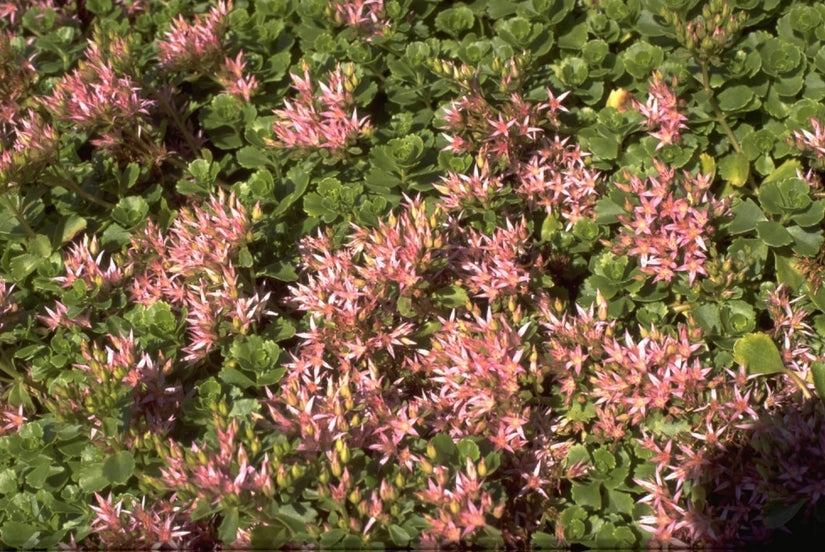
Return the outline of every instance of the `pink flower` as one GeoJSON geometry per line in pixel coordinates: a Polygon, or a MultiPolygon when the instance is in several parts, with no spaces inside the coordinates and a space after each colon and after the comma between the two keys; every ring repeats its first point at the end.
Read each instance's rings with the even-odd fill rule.
{"type": "Polygon", "coordinates": [[[825,125],[819,120],[815,118],[810,119],[812,131],[803,129],[793,132],[795,143],[798,149],[805,152],[811,152],[815,155],[817,159],[821,159],[825,158],[825,125]]]}
{"type": "MultiPolygon", "coordinates": [[[[633,99],[633,105],[645,118],[645,123],[650,131],[650,135],[659,140],[655,150],[679,142],[681,129],[688,128],[684,123],[688,118],[679,112],[680,103],[669,87],[665,84],[660,73],[654,72],[653,77],[650,83],[647,101],[644,105],[633,99]]],[[[677,81],[674,76],[671,86],[676,87],[677,81]]]]}
{"type": "Polygon", "coordinates": [[[211,7],[208,13],[196,15],[193,23],[188,23],[183,15],[179,15],[172,23],[172,28],[166,33],[165,39],[157,42],[159,50],[158,57],[162,67],[170,71],[188,68],[207,73],[224,58],[224,48],[223,39],[226,32],[228,21],[228,15],[232,8],[232,1],[220,0],[216,5],[211,7]]]}
{"type": "Polygon", "coordinates": [[[319,81],[316,89],[313,85],[308,65],[303,63],[303,78],[295,73],[291,73],[297,95],[294,99],[284,101],[284,108],[274,111],[276,118],[273,129],[278,141],[273,144],[289,148],[324,149],[340,154],[360,136],[369,132],[370,128],[368,117],[358,118],[352,94],[356,81],[351,66],[343,67],[339,65],[329,73],[327,82],[319,81]]]}
{"type": "Polygon", "coordinates": [[[383,36],[391,22],[385,17],[384,0],[333,0],[331,4],[334,10],[333,19],[339,24],[345,25],[356,30],[366,37],[367,42],[374,36],[383,36]]]}
{"type": "Polygon", "coordinates": [[[244,100],[245,102],[249,102],[251,97],[257,90],[259,85],[255,75],[246,75],[244,72],[246,64],[243,60],[243,52],[241,49],[234,60],[227,57],[218,71],[217,78],[220,83],[224,86],[226,93],[244,100]]]}

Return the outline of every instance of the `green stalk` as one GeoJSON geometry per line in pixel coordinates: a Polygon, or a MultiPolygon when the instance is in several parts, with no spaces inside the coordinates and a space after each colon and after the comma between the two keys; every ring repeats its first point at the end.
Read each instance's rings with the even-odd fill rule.
{"type": "Polygon", "coordinates": [[[702,60],[700,62],[702,73],[702,83],[704,91],[709,93],[710,103],[714,113],[716,120],[721,126],[724,132],[730,141],[734,150],[738,153],[742,153],[741,146],[727,121],[725,114],[720,108],[709,83],[709,76],[708,65],[706,61],[702,60]]]}
{"type": "Polygon", "coordinates": [[[0,196],[4,204],[12,213],[29,238],[35,238],[37,234],[26,221],[22,214],[10,200],[6,193],[0,194],[0,196]]]}

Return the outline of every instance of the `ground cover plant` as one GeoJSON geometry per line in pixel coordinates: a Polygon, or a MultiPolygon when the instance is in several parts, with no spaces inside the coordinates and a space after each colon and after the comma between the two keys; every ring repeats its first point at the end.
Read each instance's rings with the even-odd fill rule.
{"type": "Polygon", "coordinates": [[[0,544],[10,547],[122,548],[320,547],[711,547],[790,542],[821,533],[825,487],[825,290],[823,286],[825,195],[825,7],[821,3],[742,0],[476,0],[283,0],[194,2],[181,0],[0,1],[0,544]]]}

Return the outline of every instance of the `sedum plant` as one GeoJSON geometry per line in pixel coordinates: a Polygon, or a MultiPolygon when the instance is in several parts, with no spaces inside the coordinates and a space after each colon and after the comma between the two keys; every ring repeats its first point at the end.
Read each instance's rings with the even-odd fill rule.
{"type": "Polygon", "coordinates": [[[0,4],[0,526],[0,544],[19,548],[294,547],[714,547],[797,542],[818,533],[822,516],[825,300],[823,283],[824,8],[816,3],[737,0],[550,0],[443,2],[428,0],[250,0],[218,1],[92,0],[56,3],[35,1],[0,4]]]}

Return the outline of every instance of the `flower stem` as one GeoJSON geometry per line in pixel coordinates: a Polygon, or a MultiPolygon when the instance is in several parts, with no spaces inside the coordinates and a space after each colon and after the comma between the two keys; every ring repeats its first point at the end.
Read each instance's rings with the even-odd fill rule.
{"type": "Polygon", "coordinates": [[[704,91],[708,93],[710,104],[713,110],[716,121],[720,124],[724,132],[728,138],[734,150],[738,153],[742,153],[742,148],[731,128],[724,113],[720,108],[713,92],[710,86],[710,80],[708,66],[707,62],[703,60],[700,62],[702,73],[702,83],[704,91]]]}
{"type": "Polygon", "coordinates": [[[112,210],[116,205],[91,194],[83,189],[71,178],[57,173],[53,173],[58,179],[57,185],[61,186],[77,194],[88,201],[93,203],[108,210],[112,210]]]}
{"type": "Polygon", "coordinates": [[[29,238],[33,238],[37,236],[37,234],[27,222],[18,208],[13,204],[5,193],[0,194],[0,196],[4,204],[12,213],[29,238]]]}

